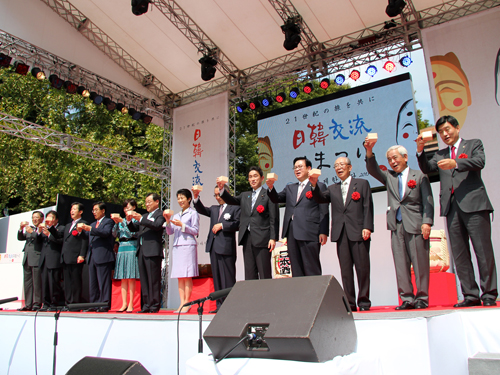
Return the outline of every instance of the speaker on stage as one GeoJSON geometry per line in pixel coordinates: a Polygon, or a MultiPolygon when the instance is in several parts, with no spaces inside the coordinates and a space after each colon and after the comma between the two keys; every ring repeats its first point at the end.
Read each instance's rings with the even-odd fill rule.
{"type": "Polygon", "coordinates": [[[357,336],[353,316],[342,288],[334,277],[326,275],[305,277],[241,281],[236,283],[221,307],[204,333],[204,338],[211,350],[215,359],[220,359],[235,347],[228,358],[243,357],[295,360],[314,362],[322,362],[333,359],[336,355],[346,355],[354,352],[357,336]],[[234,347],[242,339],[241,343],[234,347]]]}
{"type": "Polygon", "coordinates": [[[123,360],[97,357],[92,357],[86,356],[79,361],[65,374],[70,375],[85,375],[89,374],[96,375],[121,375],[125,374],[130,375],[151,375],[141,364],[140,362],[136,361],[123,360]]]}

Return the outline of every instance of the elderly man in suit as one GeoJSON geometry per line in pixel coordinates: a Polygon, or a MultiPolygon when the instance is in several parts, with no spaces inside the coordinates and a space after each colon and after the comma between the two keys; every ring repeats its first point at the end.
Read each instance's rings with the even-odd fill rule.
{"type": "Polygon", "coordinates": [[[262,169],[253,165],[249,170],[248,176],[248,180],[252,190],[244,192],[234,198],[224,187],[224,183],[217,178],[217,185],[221,193],[221,197],[228,205],[238,205],[241,209],[239,231],[239,245],[243,245],[243,252],[245,268],[245,280],[272,278],[271,257],[271,253],[275,246],[276,241],[279,235],[279,216],[278,207],[269,198],[265,190],[262,186],[264,179],[262,169]]]}
{"type": "MultiPolygon", "coordinates": [[[[205,251],[210,253],[210,259],[212,270],[215,291],[220,290],[234,286],[236,279],[236,245],[235,232],[239,229],[240,207],[227,205],[220,196],[218,187],[214,188],[214,196],[218,204],[206,208],[201,201],[198,190],[192,188],[194,199],[194,207],[199,214],[210,217],[210,226],[205,251]]],[[[216,313],[223,302],[222,298],[217,300],[217,310],[210,313],[216,313]]]]}
{"type": "Polygon", "coordinates": [[[40,309],[42,305],[42,288],[41,275],[39,267],[40,253],[42,246],[41,230],[38,226],[43,222],[44,214],[39,211],[35,211],[32,215],[33,226],[29,226],[29,222],[25,221],[21,222],[20,228],[18,232],[18,241],[25,241],[25,245],[23,249],[24,254],[22,263],[23,267],[23,275],[25,299],[25,306],[17,310],[20,311],[35,311],[40,309]]]}
{"type": "Polygon", "coordinates": [[[484,148],[480,139],[465,140],[459,137],[460,130],[458,122],[453,116],[442,116],[436,123],[435,127],[441,138],[447,147],[437,151],[429,161],[424,150],[425,142],[420,134],[417,139],[417,151],[419,166],[424,173],[439,172],[440,178],[440,215],[446,217],[447,225],[453,258],[464,298],[463,302],[457,303],[454,307],[480,306],[482,299],[483,306],[496,306],[496,300],[498,296],[496,267],[491,238],[491,228],[490,215],[493,209],[481,177],[481,171],[484,167],[485,161],[484,148]],[[481,297],[475,279],[469,243],[470,238],[477,260],[480,277],[481,297]]]}
{"type": "Polygon", "coordinates": [[[160,202],[160,196],[155,193],[151,193],[146,196],[145,203],[148,213],[143,215],[133,211],[128,211],[126,215],[127,225],[131,232],[138,232],[138,241],[139,245],[137,251],[141,284],[142,308],[138,313],[157,313],[161,306],[161,266],[164,255],[163,248],[163,226],[165,219],[162,212],[159,208],[160,202]],[[136,219],[138,223],[131,221],[132,218],[136,219]]]}
{"type": "Polygon", "coordinates": [[[56,307],[59,306],[62,295],[62,289],[60,284],[61,278],[61,253],[64,234],[64,226],[59,225],[57,211],[49,211],[46,217],[45,226],[42,230],[42,239],[43,241],[39,265],[42,277],[42,284],[43,306],[39,311],[56,311],[56,307]]]}
{"type": "Polygon", "coordinates": [[[341,271],[343,287],[352,311],[357,311],[354,281],[353,265],[356,269],[358,284],[358,296],[357,301],[360,311],[368,311],[372,305],[369,297],[370,287],[370,237],[374,229],[374,218],[372,194],[368,181],[364,179],[354,178],[350,175],[352,168],[350,159],[346,157],[339,157],[334,164],[335,171],[341,182],[329,186],[327,190],[322,192],[318,187],[317,177],[310,176],[309,180],[313,188],[312,192],[314,200],[319,203],[331,203],[331,241],[337,243],[337,250],[341,271]]]}
{"type": "MultiPolygon", "coordinates": [[[[288,184],[279,194],[274,188],[274,180],[267,179],[268,195],[273,203],[286,203],[286,207],[283,222],[282,238],[287,238],[287,245],[293,277],[321,275],[320,248],[327,243],[329,218],[328,209],[328,204],[319,204],[312,198],[311,187],[308,174],[312,167],[312,162],[305,157],[295,157],[293,164],[294,173],[298,183],[288,184]]],[[[325,191],[327,186],[319,181],[318,186],[321,191],[325,191]]]]}
{"type": "Polygon", "coordinates": [[[112,232],[114,225],[114,221],[109,218],[105,217],[106,211],[106,205],[102,202],[94,203],[92,212],[96,221],[89,225],[82,226],[89,238],[89,249],[86,260],[89,268],[89,288],[90,302],[96,302],[107,303],[108,307],[90,308],[84,311],[89,312],[108,312],[111,305],[111,291],[112,287],[111,272],[114,268],[115,254],[113,250],[114,242],[114,238],[112,232]]]}
{"type": "Polygon", "coordinates": [[[376,141],[366,138],[364,145],[366,149],[366,166],[368,173],[385,185],[387,189],[388,204],[387,215],[387,227],[391,232],[391,244],[396,271],[398,290],[402,303],[396,310],[416,309],[424,309],[428,307],[429,273],[430,269],[429,258],[429,238],[434,216],[434,207],[432,191],[428,177],[420,171],[409,168],[407,164],[408,158],[407,150],[403,146],[396,145],[389,148],[386,154],[387,160],[393,171],[385,171],[380,169],[373,152],[376,141]],[[413,265],[417,292],[413,294],[413,286],[411,280],[411,265],[413,265]]]}

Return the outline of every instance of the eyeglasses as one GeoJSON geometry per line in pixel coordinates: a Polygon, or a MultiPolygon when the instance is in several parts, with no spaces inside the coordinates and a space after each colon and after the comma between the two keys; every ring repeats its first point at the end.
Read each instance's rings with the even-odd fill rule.
{"type": "Polygon", "coordinates": [[[347,165],[347,164],[342,162],[340,163],[336,163],[334,164],[334,168],[336,168],[343,167],[347,165]]]}
{"type": "Polygon", "coordinates": [[[294,170],[299,170],[304,168],[306,166],[302,165],[298,165],[300,166],[295,166],[291,169],[294,170]]]}
{"type": "Polygon", "coordinates": [[[220,194],[214,194],[214,197],[220,197],[220,194]]]}

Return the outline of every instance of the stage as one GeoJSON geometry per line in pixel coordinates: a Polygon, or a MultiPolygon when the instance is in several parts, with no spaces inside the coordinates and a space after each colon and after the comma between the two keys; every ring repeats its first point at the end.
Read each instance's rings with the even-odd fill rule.
{"type": "MultiPolygon", "coordinates": [[[[198,354],[198,316],[194,307],[189,314],[182,314],[179,323],[179,374],[230,374],[271,373],[280,372],[302,374],[307,371],[317,374],[403,374],[408,375],[443,374],[468,375],[467,359],[478,352],[500,353],[500,307],[490,308],[477,307],[461,309],[440,306],[424,310],[396,311],[392,307],[373,307],[370,312],[353,313],[357,332],[357,347],[355,353],[323,363],[313,363],[259,359],[226,359],[215,365],[210,356],[210,350],[205,342],[203,354],[198,354]]],[[[177,374],[177,315],[163,309],[159,314],[91,313],[61,313],[58,323],[57,374],[64,374],[84,356],[137,360],[152,374],[177,374]]],[[[0,374],[20,375],[35,374],[35,331],[37,366],[38,375],[52,374],[53,348],[55,321],[53,313],[18,312],[14,309],[16,303],[9,303],[0,312],[0,374]]],[[[207,327],[214,315],[208,314],[203,316],[203,330],[207,327]]]]}

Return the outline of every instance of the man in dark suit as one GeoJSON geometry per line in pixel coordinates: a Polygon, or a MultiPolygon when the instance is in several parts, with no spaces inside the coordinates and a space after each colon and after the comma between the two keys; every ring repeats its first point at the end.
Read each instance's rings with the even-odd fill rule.
{"type": "Polygon", "coordinates": [[[420,134],[417,139],[417,151],[419,166],[424,173],[439,172],[440,178],[440,210],[441,216],[446,216],[447,225],[452,254],[464,298],[464,302],[458,303],[453,307],[480,306],[482,301],[484,306],[496,306],[497,290],[497,277],[495,261],[491,238],[491,228],[490,215],[493,209],[481,177],[481,172],[485,164],[485,158],[483,145],[480,139],[465,140],[460,138],[458,121],[452,116],[443,116],[436,123],[436,130],[447,147],[438,151],[428,160],[424,148],[425,142],[420,134]],[[481,297],[475,279],[469,244],[469,239],[471,240],[477,260],[480,277],[481,297]]]}
{"type": "MultiPolygon", "coordinates": [[[[235,232],[239,229],[240,207],[227,205],[220,196],[218,186],[214,190],[214,196],[218,203],[208,208],[205,207],[199,198],[199,191],[192,188],[194,199],[194,207],[199,214],[210,217],[210,229],[208,235],[205,251],[210,253],[210,259],[212,270],[214,286],[214,291],[220,290],[233,287],[236,281],[236,245],[235,232]]],[[[217,312],[224,300],[219,298],[216,302],[217,306],[217,310],[212,312],[217,312]]]]}
{"type": "MultiPolygon", "coordinates": [[[[64,227],[64,234],[61,255],[61,261],[63,268],[65,301],[66,305],[77,303],[81,303],[82,293],[82,275],[83,265],[88,249],[88,237],[82,232],[82,228],[80,224],[89,224],[81,218],[85,206],[82,203],[76,202],[71,205],[70,215],[73,221],[64,227]]],[[[68,305],[62,310],[69,311],[68,305]]]]}
{"type": "Polygon", "coordinates": [[[25,221],[21,222],[20,230],[18,232],[18,241],[26,241],[23,250],[24,254],[22,263],[23,267],[23,274],[25,301],[25,306],[17,310],[20,311],[35,311],[40,309],[42,304],[42,290],[41,275],[39,267],[40,252],[42,245],[42,238],[40,234],[39,226],[43,221],[44,217],[43,213],[39,211],[35,211],[32,215],[33,226],[29,226],[29,222],[25,221]]]}
{"type": "Polygon", "coordinates": [[[434,202],[429,180],[421,171],[410,169],[407,164],[408,156],[407,150],[403,146],[396,145],[389,148],[386,155],[392,171],[384,171],[380,169],[372,150],[377,140],[370,140],[366,137],[365,141],[366,155],[366,166],[368,173],[385,185],[387,189],[388,204],[387,215],[387,229],[391,231],[391,244],[396,271],[398,290],[402,303],[396,310],[416,309],[424,309],[428,307],[429,272],[430,268],[429,257],[429,238],[434,216],[434,202]],[[411,279],[411,264],[413,266],[417,291],[414,295],[411,279]]]}
{"type": "Polygon", "coordinates": [[[334,168],[341,182],[329,186],[327,190],[323,192],[318,188],[317,177],[310,176],[309,180],[313,188],[312,192],[314,200],[319,203],[331,203],[331,241],[337,243],[337,250],[341,271],[343,287],[352,311],[357,311],[354,281],[353,265],[355,267],[358,283],[358,296],[357,301],[360,311],[368,311],[372,305],[369,297],[370,287],[370,237],[374,229],[374,220],[373,203],[371,189],[367,180],[351,177],[352,164],[348,157],[340,157],[335,161],[334,168]]]}
{"type": "MultiPolygon", "coordinates": [[[[321,275],[320,248],[327,243],[329,218],[328,209],[328,204],[319,204],[312,198],[311,187],[308,174],[312,167],[311,161],[304,156],[295,158],[293,162],[294,174],[299,182],[292,184],[288,184],[279,194],[274,188],[274,180],[267,179],[268,195],[274,204],[286,203],[286,207],[283,222],[282,238],[286,238],[293,277],[321,275]]],[[[324,183],[319,182],[318,186],[321,191],[328,189],[324,183]]]]}
{"type": "Polygon", "coordinates": [[[252,191],[244,192],[234,198],[224,187],[224,183],[217,178],[217,185],[221,193],[221,197],[228,205],[238,205],[241,209],[239,231],[239,245],[243,245],[243,252],[245,268],[245,280],[272,278],[271,257],[271,253],[274,248],[279,235],[279,218],[278,207],[271,201],[262,185],[264,178],[261,168],[254,166],[249,169],[248,178],[252,191]]]}
{"type": "Polygon", "coordinates": [[[115,254],[113,250],[114,242],[114,238],[112,232],[114,225],[114,221],[109,218],[105,217],[106,211],[106,205],[102,202],[98,202],[93,204],[93,214],[96,221],[89,225],[84,225],[83,229],[89,237],[89,249],[86,260],[89,268],[89,287],[90,303],[98,302],[107,303],[108,307],[90,308],[85,312],[108,312],[111,305],[111,292],[112,286],[111,273],[114,267],[115,258],[115,254]]]}
{"type": "Polygon", "coordinates": [[[45,225],[47,227],[42,228],[42,239],[43,243],[41,252],[39,265],[42,277],[42,285],[43,307],[38,311],[56,311],[56,307],[60,305],[60,301],[62,296],[62,289],[60,284],[62,267],[61,262],[61,253],[64,234],[64,226],[58,224],[58,215],[56,211],[49,211],[46,216],[45,225]]]}
{"type": "Polygon", "coordinates": [[[142,309],[137,313],[157,313],[161,306],[161,267],[163,256],[163,243],[162,238],[165,219],[162,212],[159,208],[160,200],[160,196],[155,193],[151,193],[146,196],[145,203],[148,213],[141,216],[138,212],[128,211],[126,217],[128,228],[133,232],[138,232],[138,241],[139,245],[137,251],[138,261],[140,274],[142,302],[142,309]],[[136,219],[138,223],[131,221],[132,218],[136,219]]]}

